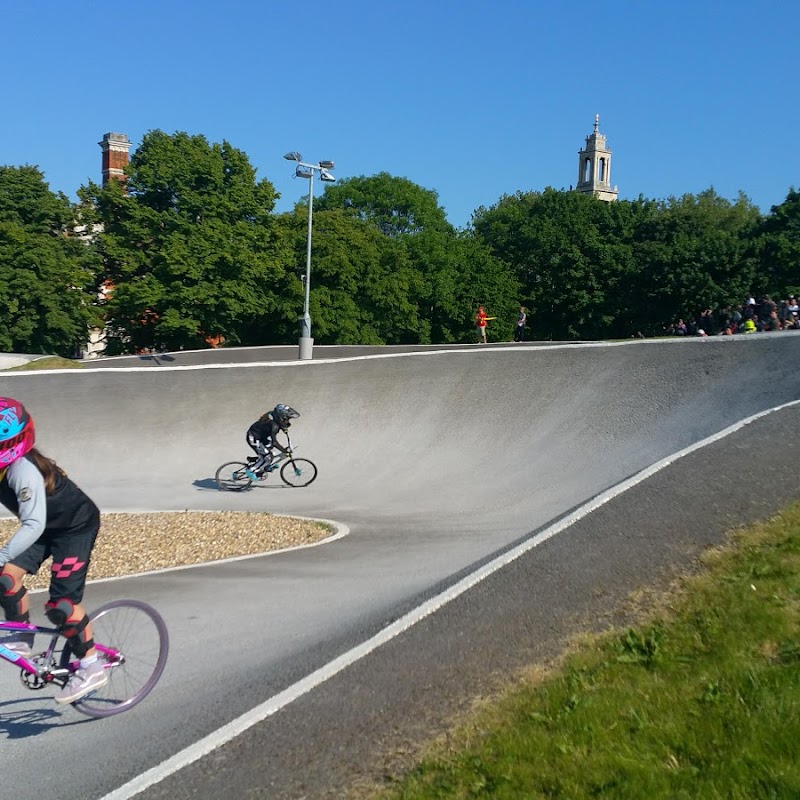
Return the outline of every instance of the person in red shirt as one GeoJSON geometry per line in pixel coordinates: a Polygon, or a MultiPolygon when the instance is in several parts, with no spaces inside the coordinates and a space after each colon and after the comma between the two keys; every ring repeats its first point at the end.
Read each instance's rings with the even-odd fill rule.
{"type": "Polygon", "coordinates": [[[482,305],[480,305],[475,316],[479,343],[487,344],[486,332],[487,315],[482,305]]]}

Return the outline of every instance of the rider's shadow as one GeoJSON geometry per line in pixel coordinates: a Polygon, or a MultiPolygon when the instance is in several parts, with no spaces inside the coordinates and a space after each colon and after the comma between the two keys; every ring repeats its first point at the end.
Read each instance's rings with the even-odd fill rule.
{"type": "MultiPolygon", "coordinates": [[[[234,489],[226,490],[232,493],[236,493],[240,491],[249,491],[253,489],[265,489],[278,490],[291,489],[292,487],[285,485],[287,484],[265,481],[267,482],[256,482],[245,489],[234,489]]],[[[211,478],[195,479],[191,484],[195,487],[202,490],[212,490],[216,492],[221,491],[216,479],[211,478]]]]}
{"type": "Polygon", "coordinates": [[[63,711],[48,705],[43,705],[41,700],[31,699],[10,701],[0,703],[0,735],[5,735],[7,739],[25,739],[45,733],[54,728],[58,728],[91,722],[88,718],[65,721],[63,711]],[[31,706],[26,708],[22,706],[31,706]]]}

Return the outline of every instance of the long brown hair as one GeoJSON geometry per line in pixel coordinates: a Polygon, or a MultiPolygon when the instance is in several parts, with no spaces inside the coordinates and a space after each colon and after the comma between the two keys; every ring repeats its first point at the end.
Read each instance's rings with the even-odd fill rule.
{"type": "Polygon", "coordinates": [[[27,454],[42,475],[44,479],[46,494],[51,495],[55,489],[58,474],[65,476],[66,474],[56,463],[55,461],[45,456],[34,447],[27,454]]]}

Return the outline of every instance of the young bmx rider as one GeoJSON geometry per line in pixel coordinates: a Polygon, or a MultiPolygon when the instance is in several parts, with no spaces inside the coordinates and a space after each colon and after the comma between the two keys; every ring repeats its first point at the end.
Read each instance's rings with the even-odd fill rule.
{"type": "MultiPolygon", "coordinates": [[[[22,580],[26,574],[35,574],[47,558],[52,557],[49,599],[45,605],[46,616],[67,639],[74,655],[80,659],[80,667],[55,696],[56,702],[64,704],[73,702],[107,684],[108,676],[94,649],[92,626],[81,603],[91,555],[100,524],[99,509],[66,475],[52,460],[45,457],[34,447],[35,433],[33,420],[21,403],[9,397],[0,397],[0,502],[19,519],[19,526],[0,552],[0,603],[8,621],[29,622],[29,597],[22,580]]],[[[22,633],[14,640],[4,640],[3,645],[21,655],[30,656],[34,634],[22,633]]]]}
{"type": "Polygon", "coordinates": [[[273,410],[264,414],[250,426],[246,434],[246,442],[258,456],[254,459],[248,459],[253,462],[250,467],[256,477],[260,477],[273,459],[272,449],[276,448],[282,453],[286,452],[286,448],[277,443],[277,434],[281,431],[286,432],[291,424],[290,420],[299,417],[299,413],[291,407],[283,404],[277,404],[273,410]]]}

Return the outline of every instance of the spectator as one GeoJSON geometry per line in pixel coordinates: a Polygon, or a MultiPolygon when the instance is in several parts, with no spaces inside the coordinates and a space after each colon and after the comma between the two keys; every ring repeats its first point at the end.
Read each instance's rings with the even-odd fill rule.
{"type": "Polygon", "coordinates": [[[524,341],[525,328],[526,322],[526,311],[524,307],[520,306],[515,326],[513,338],[515,342],[520,342],[524,341]]]}
{"type": "Polygon", "coordinates": [[[480,305],[475,316],[476,325],[478,337],[478,342],[485,344],[487,343],[486,333],[487,317],[484,307],[480,305]]]}
{"type": "Polygon", "coordinates": [[[761,324],[760,329],[763,330],[770,330],[772,329],[771,325],[772,313],[777,311],[777,307],[775,303],[769,295],[764,295],[761,300],[760,306],[756,306],[759,310],[758,319],[761,324]]]}
{"type": "Polygon", "coordinates": [[[716,330],[716,325],[711,308],[706,308],[700,315],[697,320],[697,328],[703,330],[709,334],[714,334],[716,330]]]}

